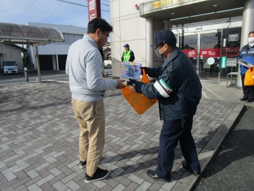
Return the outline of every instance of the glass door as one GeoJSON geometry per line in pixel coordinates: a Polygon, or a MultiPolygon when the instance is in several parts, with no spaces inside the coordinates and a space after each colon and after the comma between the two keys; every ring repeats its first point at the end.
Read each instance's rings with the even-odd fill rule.
{"type": "Polygon", "coordinates": [[[194,66],[198,74],[202,79],[206,79],[218,81],[226,79],[228,73],[233,72],[237,72],[238,69],[237,64],[237,55],[239,54],[240,46],[241,32],[241,28],[236,28],[217,29],[211,30],[203,30],[195,32],[183,32],[177,32],[176,36],[178,37],[178,47],[191,59],[194,66]]]}
{"type": "Polygon", "coordinates": [[[198,68],[197,62],[198,50],[198,37],[197,33],[184,33],[179,35],[179,43],[178,43],[180,48],[191,60],[195,69],[197,70],[198,68]]]}
{"type": "Polygon", "coordinates": [[[199,74],[201,78],[210,79],[215,79],[219,77],[221,56],[221,44],[222,34],[221,30],[214,30],[210,31],[207,31],[200,34],[200,40],[199,61],[199,74]]]}

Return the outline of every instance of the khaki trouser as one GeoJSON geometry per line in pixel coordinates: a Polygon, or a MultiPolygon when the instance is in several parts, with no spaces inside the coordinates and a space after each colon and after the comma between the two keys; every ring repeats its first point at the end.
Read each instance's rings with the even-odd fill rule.
{"type": "Polygon", "coordinates": [[[79,151],[80,161],[87,161],[86,168],[86,173],[92,177],[96,171],[97,167],[102,155],[105,142],[105,116],[104,105],[103,101],[93,102],[87,102],[79,101],[75,99],[72,99],[72,107],[75,115],[79,123],[80,130],[79,143],[79,151]]]}

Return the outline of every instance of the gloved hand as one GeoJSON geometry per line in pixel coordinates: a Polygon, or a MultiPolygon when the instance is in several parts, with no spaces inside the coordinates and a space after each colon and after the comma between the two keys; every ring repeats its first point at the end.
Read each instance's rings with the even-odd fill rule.
{"type": "Polygon", "coordinates": [[[127,81],[127,85],[129,85],[135,87],[136,92],[138,93],[142,93],[141,90],[141,86],[144,84],[141,82],[133,79],[129,79],[129,81],[127,81]]]}
{"type": "Polygon", "coordinates": [[[128,87],[129,86],[131,86],[135,87],[137,80],[131,79],[130,78],[127,82],[128,87]]]}

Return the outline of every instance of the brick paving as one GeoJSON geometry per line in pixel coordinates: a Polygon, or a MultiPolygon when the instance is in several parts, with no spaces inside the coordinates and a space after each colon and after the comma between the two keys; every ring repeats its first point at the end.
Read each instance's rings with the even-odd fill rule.
{"type": "MultiPolygon", "coordinates": [[[[145,171],[149,168],[156,169],[159,135],[162,124],[158,116],[158,108],[157,104],[140,116],[135,113],[124,99],[120,90],[113,90],[107,91],[105,100],[106,118],[106,142],[103,157],[99,166],[110,169],[110,174],[108,178],[102,181],[91,183],[84,183],[84,169],[78,168],[78,142],[79,128],[71,108],[71,95],[67,83],[45,82],[40,84],[32,83],[14,85],[0,86],[0,190],[8,191],[17,190],[37,191],[42,190],[49,191],[57,190],[62,191],[66,190],[71,191],[81,190],[126,191],[159,190],[186,191],[191,189],[198,178],[183,170],[180,164],[183,159],[179,145],[175,153],[175,160],[172,174],[173,182],[167,183],[160,181],[155,181],[147,176],[145,171]]],[[[243,108],[243,104],[222,101],[210,100],[203,98],[194,119],[193,132],[202,169],[206,167],[243,108]]]]}

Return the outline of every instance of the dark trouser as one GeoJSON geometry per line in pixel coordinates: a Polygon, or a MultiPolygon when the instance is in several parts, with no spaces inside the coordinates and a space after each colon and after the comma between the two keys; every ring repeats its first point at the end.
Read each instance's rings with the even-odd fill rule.
{"type": "Polygon", "coordinates": [[[244,94],[243,98],[250,99],[254,99],[254,86],[244,86],[244,81],[245,75],[243,75],[242,77],[241,75],[242,84],[243,94],[244,94]]]}
{"type": "Polygon", "coordinates": [[[158,155],[158,165],[156,170],[156,174],[161,178],[166,179],[171,179],[171,172],[173,165],[175,155],[173,154],[179,140],[180,142],[181,149],[187,165],[190,166],[192,170],[196,171],[200,171],[200,165],[198,159],[195,144],[191,132],[193,121],[193,115],[190,115],[183,119],[169,120],[164,121],[160,136],[159,150],[158,155]]]}

